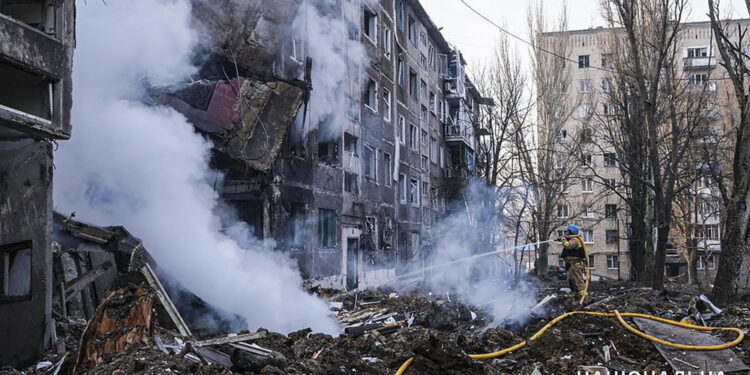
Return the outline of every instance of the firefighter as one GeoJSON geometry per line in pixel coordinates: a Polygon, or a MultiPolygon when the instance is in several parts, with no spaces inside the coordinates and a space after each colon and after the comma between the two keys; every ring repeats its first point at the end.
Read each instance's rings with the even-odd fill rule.
{"type": "Polygon", "coordinates": [[[583,239],[579,234],[579,228],[572,224],[567,226],[565,234],[558,239],[562,244],[563,250],[560,256],[565,262],[565,266],[567,273],[567,280],[575,298],[585,299],[587,293],[586,289],[585,272],[584,267],[587,260],[584,249],[585,244],[583,239]]]}

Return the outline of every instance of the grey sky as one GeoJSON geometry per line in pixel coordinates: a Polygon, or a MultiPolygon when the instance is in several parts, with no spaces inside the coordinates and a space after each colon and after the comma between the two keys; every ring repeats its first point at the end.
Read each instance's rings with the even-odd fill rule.
{"type": "MultiPolygon", "coordinates": [[[[443,27],[443,32],[449,42],[457,46],[463,51],[466,58],[470,63],[485,59],[491,53],[493,45],[499,31],[473,13],[458,0],[421,0],[437,27],[443,27]]],[[[486,16],[515,34],[528,40],[527,11],[531,0],[465,0],[486,16]]],[[[600,0],[569,0],[568,5],[568,23],[570,29],[582,29],[604,25],[599,8],[600,0]]],[[[723,13],[739,18],[748,18],[744,0],[722,0],[723,13]]],[[[707,20],[707,0],[691,0],[690,19],[696,21],[707,20]]],[[[556,16],[562,7],[563,0],[541,0],[549,17],[556,16]]],[[[526,48],[520,50],[523,55],[527,55],[526,48]]]]}

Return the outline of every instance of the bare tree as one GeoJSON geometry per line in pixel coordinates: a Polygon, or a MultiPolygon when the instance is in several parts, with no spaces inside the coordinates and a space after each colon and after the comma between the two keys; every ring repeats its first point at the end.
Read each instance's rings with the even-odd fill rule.
{"type": "Polygon", "coordinates": [[[747,85],[750,74],[749,59],[745,47],[747,43],[747,29],[739,24],[722,21],[719,11],[719,1],[708,0],[709,14],[713,31],[721,58],[721,62],[732,85],[733,91],[732,103],[735,107],[738,116],[734,126],[734,147],[731,158],[732,174],[731,187],[724,190],[726,213],[724,217],[721,238],[721,256],[712,294],[713,299],[718,303],[725,303],[735,297],[737,292],[736,282],[737,282],[750,235],[750,96],[750,90],[747,85]]]}
{"type": "MultiPolygon", "coordinates": [[[[571,208],[566,206],[568,212],[557,212],[559,205],[563,204],[566,192],[579,176],[578,159],[570,150],[576,149],[577,139],[567,140],[568,144],[561,144],[561,140],[565,138],[565,125],[584,98],[571,93],[571,73],[568,68],[569,36],[567,32],[566,12],[565,8],[551,28],[544,16],[542,2],[529,9],[528,21],[531,33],[532,55],[532,75],[535,89],[536,119],[534,126],[524,126],[516,130],[515,145],[519,158],[520,176],[529,187],[533,204],[530,208],[534,233],[539,241],[545,240],[551,236],[558,227],[576,216],[571,208]]],[[[540,244],[535,265],[538,275],[542,275],[547,269],[549,244],[545,242],[540,244]]]]}
{"type": "Polygon", "coordinates": [[[607,97],[617,114],[606,121],[605,133],[608,143],[617,149],[620,169],[627,180],[626,200],[632,218],[629,229],[628,240],[632,266],[631,278],[651,285],[655,289],[663,289],[666,252],[673,223],[673,211],[676,197],[691,187],[692,167],[686,156],[694,147],[694,131],[704,115],[706,82],[693,82],[685,78],[681,68],[681,52],[679,44],[687,5],[687,0],[603,0],[602,7],[612,30],[610,45],[613,53],[612,80],[616,84],[607,97]]]}

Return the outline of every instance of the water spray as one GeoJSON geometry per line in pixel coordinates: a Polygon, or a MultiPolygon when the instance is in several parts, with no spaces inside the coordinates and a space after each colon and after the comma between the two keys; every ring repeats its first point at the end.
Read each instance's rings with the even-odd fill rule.
{"type": "Polygon", "coordinates": [[[388,284],[392,282],[422,273],[429,270],[441,268],[465,262],[471,260],[477,259],[492,255],[507,253],[519,248],[524,248],[530,245],[538,246],[545,243],[549,243],[556,240],[545,240],[547,241],[534,242],[503,249],[485,253],[478,254],[462,258],[449,262],[438,265],[429,266],[413,271],[405,273],[388,280],[384,283],[388,284]]]}

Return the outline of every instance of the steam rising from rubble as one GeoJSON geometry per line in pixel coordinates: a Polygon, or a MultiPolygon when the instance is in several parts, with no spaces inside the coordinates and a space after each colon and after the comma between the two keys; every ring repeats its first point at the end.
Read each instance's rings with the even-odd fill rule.
{"type": "Polygon", "coordinates": [[[188,62],[198,37],[190,27],[190,6],[187,0],[110,0],[106,5],[98,1],[78,1],[77,34],[74,74],[74,111],[75,133],[71,141],[62,143],[56,157],[55,202],[58,210],[67,213],[75,210],[82,220],[104,225],[122,224],[141,239],[162,267],[186,287],[208,302],[245,318],[251,328],[264,327],[284,333],[309,326],[318,331],[337,332],[338,328],[325,304],[301,290],[302,280],[297,271],[284,256],[270,251],[273,244],[255,240],[246,226],[237,222],[221,225],[228,213],[221,211],[219,198],[213,186],[221,176],[207,166],[211,144],[196,133],[183,116],[169,108],[145,106],[141,101],[149,84],[169,84],[183,80],[195,70],[188,62]]]}
{"type": "MultiPolygon", "coordinates": [[[[368,63],[364,47],[360,41],[360,34],[348,29],[345,21],[341,19],[341,13],[335,12],[328,14],[320,11],[331,6],[330,0],[309,0],[300,7],[293,24],[294,34],[306,42],[306,55],[313,59],[312,82],[313,90],[311,94],[309,106],[309,123],[318,128],[318,140],[329,141],[341,136],[348,115],[357,117],[360,110],[359,102],[360,94],[359,83],[363,78],[362,73],[368,63]]],[[[356,0],[352,2],[342,2],[342,7],[351,7],[356,10],[356,17],[360,17],[360,3],[375,3],[375,0],[356,0]]],[[[307,129],[300,129],[299,126],[306,126],[300,122],[295,130],[301,136],[307,135],[307,129]]]]}
{"type": "MultiPolygon", "coordinates": [[[[514,254],[512,250],[507,253],[485,256],[446,267],[441,267],[432,271],[432,277],[426,277],[428,286],[436,293],[450,293],[451,298],[458,298],[472,305],[486,307],[490,309],[495,318],[494,325],[524,324],[528,318],[531,308],[537,304],[535,288],[522,280],[517,285],[513,285],[514,254]]],[[[497,206],[499,192],[494,188],[488,187],[480,180],[471,180],[463,192],[464,202],[453,202],[462,207],[438,223],[432,232],[437,235],[433,247],[432,265],[445,264],[481,253],[501,250],[513,246],[507,244],[502,233],[502,208],[497,206]]]]}

